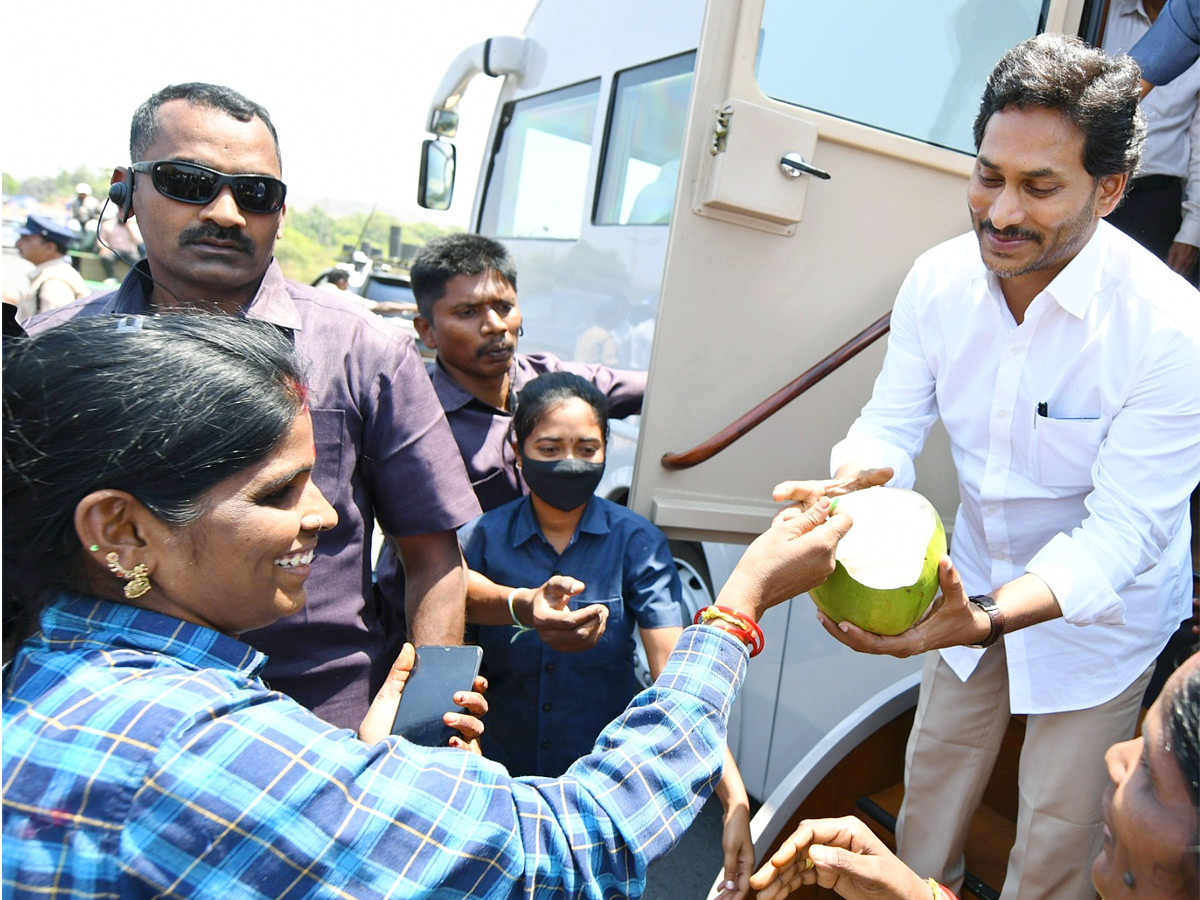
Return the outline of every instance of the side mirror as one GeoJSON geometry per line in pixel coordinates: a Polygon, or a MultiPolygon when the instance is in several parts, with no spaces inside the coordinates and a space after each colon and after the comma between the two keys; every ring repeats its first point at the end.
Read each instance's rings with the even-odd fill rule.
{"type": "Polygon", "coordinates": [[[445,210],[449,208],[453,193],[455,176],[456,146],[446,141],[425,139],[423,145],[418,190],[418,202],[421,207],[434,210],[445,210]]]}

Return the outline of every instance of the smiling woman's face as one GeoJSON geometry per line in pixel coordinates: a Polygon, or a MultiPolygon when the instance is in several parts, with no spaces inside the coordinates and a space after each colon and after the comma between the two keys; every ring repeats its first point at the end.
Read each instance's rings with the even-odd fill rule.
{"type": "Polygon", "coordinates": [[[314,461],[313,436],[310,413],[301,412],[277,448],[257,465],[217,483],[205,496],[206,511],[195,523],[175,530],[174,547],[157,555],[160,561],[151,572],[154,589],[143,597],[141,605],[232,635],[263,626],[303,608],[306,597],[304,583],[310,572],[317,541],[316,521],[326,529],[337,524],[337,515],[310,477],[314,461]]]}
{"type": "Polygon", "coordinates": [[[1112,783],[1104,799],[1105,826],[1102,852],[1092,866],[1094,883],[1104,900],[1195,900],[1197,879],[1195,845],[1198,833],[1198,814],[1168,727],[1168,699],[1181,689],[1185,677],[1200,670],[1200,654],[1195,655],[1175,672],[1144,719],[1141,737],[1111,747],[1105,757],[1112,783]]]}

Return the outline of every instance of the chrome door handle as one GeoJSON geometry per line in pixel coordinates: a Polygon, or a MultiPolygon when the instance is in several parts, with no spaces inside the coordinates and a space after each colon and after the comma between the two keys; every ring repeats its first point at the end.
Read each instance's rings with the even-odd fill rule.
{"type": "Polygon", "coordinates": [[[785,155],[780,161],[781,168],[785,175],[792,178],[800,177],[801,174],[808,174],[824,180],[831,179],[831,174],[806,162],[799,153],[792,152],[785,155]]]}

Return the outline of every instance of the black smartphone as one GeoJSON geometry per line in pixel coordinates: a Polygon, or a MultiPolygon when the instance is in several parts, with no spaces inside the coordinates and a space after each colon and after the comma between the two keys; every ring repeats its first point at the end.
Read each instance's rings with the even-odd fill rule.
{"type": "Polygon", "coordinates": [[[397,713],[392,728],[392,733],[401,735],[414,743],[426,746],[446,746],[451,736],[457,733],[442,721],[445,713],[461,709],[454,704],[453,695],[458,692],[471,690],[479,672],[482,658],[482,648],[474,645],[448,646],[428,645],[417,648],[415,662],[402,692],[397,713]]]}

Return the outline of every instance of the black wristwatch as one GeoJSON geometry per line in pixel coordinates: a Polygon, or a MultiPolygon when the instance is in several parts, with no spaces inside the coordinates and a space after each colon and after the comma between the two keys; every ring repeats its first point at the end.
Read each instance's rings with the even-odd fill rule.
{"type": "Polygon", "coordinates": [[[989,617],[990,623],[990,630],[987,636],[981,643],[969,646],[980,649],[986,648],[992,645],[1004,634],[1005,626],[1004,616],[996,602],[991,596],[984,594],[968,597],[969,601],[985,611],[989,617]]]}

